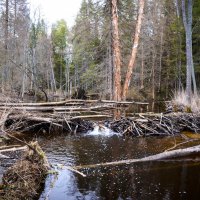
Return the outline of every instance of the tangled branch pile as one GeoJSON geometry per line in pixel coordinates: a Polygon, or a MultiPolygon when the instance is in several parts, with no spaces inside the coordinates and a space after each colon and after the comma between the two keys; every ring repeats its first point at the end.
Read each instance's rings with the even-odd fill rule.
{"type": "Polygon", "coordinates": [[[162,135],[171,135],[179,133],[186,130],[198,133],[200,132],[200,114],[195,114],[177,113],[173,113],[175,114],[164,115],[160,114],[150,116],[144,115],[140,115],[139,117],[127,118],[123,118],[109,123],[109,127],[114,131],[119,133],[123,133],[123,135],[128,136],[141,136],[162,135]]]}
{"type": "Polygon", "coordinates": [[[6,171],[3,177],[3,189],[1,193],[1,199],[6,200],[10,200],[33,199],[37,197],[46,177],[49,166],[48,162],[43,152],[39,146],[37,142],[36,142],[29,144],[29,150],[26,151],[24,157],[20,160],[18,161],[6,171]]]}
{"type": "Polygon", "coordinates": [[[74,133],[79,132],[85,132],[92,129],[94,123],[77,118],[67,118],[67,115],[56,113],[58,114],[43,113],[27,112],[19,111],[17,112],[11,112],[7,115],[5,120],[4,127],[5,131],[9,131],[10,132],[14,131],[25,132],[46,133],[54,133],[58,132],[61,133],[65,132],[70,133],[70,132],[74,133]]]}

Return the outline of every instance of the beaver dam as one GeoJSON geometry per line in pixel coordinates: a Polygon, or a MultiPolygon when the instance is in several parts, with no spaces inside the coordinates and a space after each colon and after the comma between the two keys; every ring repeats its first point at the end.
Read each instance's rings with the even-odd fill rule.
{"type": "Polygon", "coordinates": [[[158,199],[194,199],[199,196],[200,178],[198,172],[200,168],[200,136],[200,115],[192,113],[156,113],[144,112],[150,110],[148,103],[103,101],[87,100],[70,100],[61,102],[41,103],[1,103],[1,134],[2,138],[0,150],[0,173],[3,181],[0,190],[0,196],[9,199],[5,191],[10,189],[9,185],[13,185],[12,189],[13,199],[59,199],[158,199]],[[30,148],[33,141],[37,141],[44,153],[37,153],[32,156],[35,148],[30,148]],[[22,171],[28,168],[34,173],[22,175],[22,171]],[[137,112],[131,112],[129,107],[136,107],[137,112]],[[46,159],[38,159],[38,155],[45,155],[46,159]],[[142,113],[138,113],[138,107],[142,108],[142,113]],[[46,168],[47,164],[46,157],[51,168],[46,168]],[[30,174],[36,174],[37,178],[33,178],[30,174]],[[15,195],[16,190],[20,196],[15,195]],[[29,182],[31,178],[33,182],[29,182]]]}

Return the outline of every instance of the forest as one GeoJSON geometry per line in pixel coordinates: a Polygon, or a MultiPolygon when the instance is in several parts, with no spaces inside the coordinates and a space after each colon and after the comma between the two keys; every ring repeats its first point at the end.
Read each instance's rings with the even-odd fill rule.
{"type": "Polygon", "coordinates": [[[200,178],[199,172],[200,164],[200,27],[200,0],[82,0],[80,7],[73,26],[69,27],[64,17],[50,25],[44,16],[41,9],[31,7],[32,0],[0,0],[0,199],[5,200],[38,199],[42,200],[69,199],[104,199],[108,200],[135,199],[199,199],[200,178]]]}
{"type": "MultiPolygon", "coordinates": [[[[170,100],[177,92],[186,90],[187,82],[194,93],[199,89],[200,70],[199,49],[200,37],[199,39],[200,23],[200,0],[188,1],[169,0],[163,1],[146,0],[141,16],[142,17],[138,35],[138,45],[135,54],[136,57],[131,65],[132,71],[129,80],[125,80],[128,73],[128,67],[132,58],[134,39],[137,32],[136,27],[138,22],[140,5],[137,0],[131,0],[117,1],[114,8],[110,1],[101,1],[83,0],[74,25],[70,30],[65,21],[61,19],[48,28],[38,9],[34,11],[34,17],[30,19],[30,14],[29,5],[27,0],[2,0],[0,7],[0,28],[1,32],[0,37],[0,65],[1,93],[7,96],[15,96],[23,100],[27,94],[35,96],[35,102],[44,96],[44,90],[50,97],[55,94],[67,97],[71,97],[76,89],[82,87],[90,94],[96,93],[99,94],[99,98],[118,100],[115,89],[129,81],[129,87],[125,99],[136,99],[141,101],[156,100],[170,100]],[[191,68],[192,76],[187,74],[187,65],[191,68]],[[188,54],[187,41],[189,39],[191,51],[188,54]],[[187,55],[191,53],[192,65],[188,60],[187,55]],[[188,82],[187,75],[190,80],[188,82]]],[[[122,96],[122,89],[119,90],[120,96],[122,96]]]]}

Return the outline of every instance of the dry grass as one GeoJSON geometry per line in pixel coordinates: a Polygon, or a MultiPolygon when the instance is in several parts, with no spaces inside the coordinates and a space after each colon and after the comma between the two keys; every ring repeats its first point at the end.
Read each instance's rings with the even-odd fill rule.
{"type": "Polygon", "coordinates": [[[198,95],[193,95],[191,99],[191,103],[188,103],[186,95],[186,92],[184,91],[180,91],[175,93],[174,98],[172,101],[172,105],[173,105],[175,111],[180,109],[181,107],[181,110],[187,112],[200,113],[200,96],[198,95]]]}
{"type": "Polygon", "coordinates": [[[3,191],[0,195],[1,195],[1,199],[6,200],[10,200],[10,199],[14,200],[29,199],[36,199],[46,176],[48,168],[47,165],[48,164],[43,152],[40,148],[36,142],[29,145],[34,148],[33,149],[29,149],[25,154],[23,158],[17,162],[11,167],[9,168],[3,176],[3,191]]]}

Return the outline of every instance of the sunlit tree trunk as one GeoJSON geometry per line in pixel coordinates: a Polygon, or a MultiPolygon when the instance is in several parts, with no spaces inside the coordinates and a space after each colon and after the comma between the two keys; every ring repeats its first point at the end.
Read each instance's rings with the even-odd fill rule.
{"type": "Polygon", "coordinates": [[[117,4],[117,0],[112,0],[112,17],[113,41],[113,51],[114,59],[113,57],[114,71],[114,100],[119,101],[121,101],[121,58],[120,45],[119,38],[118,21],[118,15],[117,4]]]}
{"type": "Polygon", "coordinates": [[[125,100],[126,100],[127,94],[131,79],[135,62],[136,57],[137,53],[139,40],[141,28],[143,15],[144,10],[144,6],[145,0],[140,0],[139,3],[139,13],[137,21],[135,33],[134,37],[134,41],[132,49],[131,57],[129,62],[127,71],[124,85],[123,90],[122,99],[125,100]]]}

